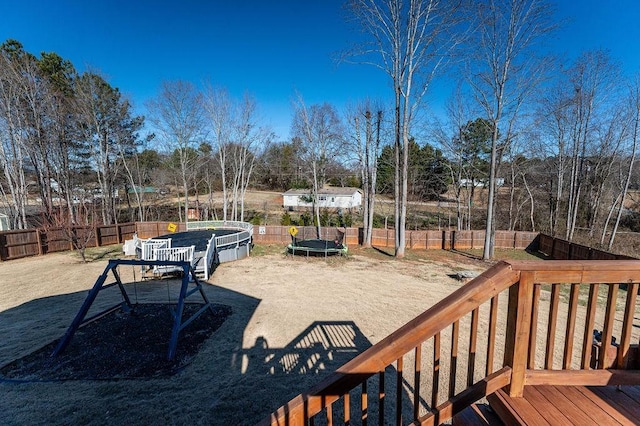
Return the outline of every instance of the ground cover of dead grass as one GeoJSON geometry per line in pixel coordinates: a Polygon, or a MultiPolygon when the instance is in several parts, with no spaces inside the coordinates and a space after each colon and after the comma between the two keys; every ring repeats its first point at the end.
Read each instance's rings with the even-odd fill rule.
{"type": "MultiPolygon", "coordinates": [[[[232,313],[212,336],[206,340],[188,366],[170,376],[133,380],[50,380],[0,381],[0,424],[107,424],[118,423],[155,424],[254,424],[272,411],[458,288],[462,283],[453,277],[460,270],[485,271],[490,265],[476,260],[472,255],[440,251],[409,251],[403,261],[394,260],[388,251],[356,248],[346,257],[311,259],[287,256],[282,246],[257,246],[251,258],[221,265],[204,287],[210,301],[229,307],[232,313]]],[[[0,366],[29,354],[61,336],[70,322],[112,253],[91,252],[93,261],[84,265],[74,254],[64,253],[0,263],[0,366]]],[[[119,271],[130,295],[139,303],[176,301],[178,280],[140,282],[139,271],[133,267],[122,267],[119,271]]],[[[405,357],[405,385],[408,396],[413,386],[412,354],[405,357]]],[[[460,354],[467,350],[469,320],[460,321],[460,354]]],[[[97,308],[109,306],[118,300],[117,291],[99,296],[97,308]]],[[[487,309],[480,310],[480,331],[485,334],[487,327],[487,309]]],[[[442,333],[442,348],[449,347],[450,330],[442,333]]],[[[445,383],[450,366],[443,360],[441,375],[445,383]]],[[[462,380],[467,369],[461,357],[458,372],[462,380]]],[[[423,374],[422,389],[430,389],[428,374],[423,374]]],[[[499,301],[502,318],[506,309],[506,296],[499,301]]],[[[500,324],[498,340],[504,339],[505,324],[500,324]]],[[[548,311],[543,302],[539,316],[545,317],[548,311]]],[[[542,301],[548,301],[548,292],[543,290],[542,301]]],[[[431,353],[427,343],[422,353],[431,353]]]]}
{"type": "MultiPolygon", "coordinates": [[[[211,301],[231,307],[232,313],[221,327],[204,344],[189,366],[173,376],[141,380],[85,380],[0,382],[0,424],[97,424],[133,422],[140,424],[204,424],[253,424],[275,408],[459,287],[460,282],[449,276],[461,269],[483,270],[487,266],[468,258],[438,252],[436,261],[426,252],[404,261],[396,261],[385,254],[370,250],[360,250],[346,258],[310,259],[286,256],[281,245],[256,249],[263,255],[219,266],[205,287],[211,301]],[[303,365],[302,342],[331,327],[347,331],[349,344],[315,365],[303,365]]],[[[61,253],[0,263],[0,335],[4,337],[0,350],[0,366],[25,356],[60,337],[64,333],[111,254],[91,253],[94,261],[84,264],[73,253],[61,253]]],[[[129,292],[142,302],[163,302],[176,296],[177,284],[168,282],[127,284],[129,292]]],[[[122,280],[129,283],[141,280],[135,267],[120,267],[122,280]]],[[[117,292],[98,296],[97,308],[108,306],[119,299],[117,292]]]]}

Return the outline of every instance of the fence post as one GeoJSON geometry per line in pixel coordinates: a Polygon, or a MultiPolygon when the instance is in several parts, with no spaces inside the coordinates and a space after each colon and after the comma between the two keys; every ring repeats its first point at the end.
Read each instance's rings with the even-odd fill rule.
{"type": "Polygon", "coordinates": [[[38,247],[38,255],[43,255],[43,247],[40,229],[38,228],[35,229],[37,243],[38,247]]]}

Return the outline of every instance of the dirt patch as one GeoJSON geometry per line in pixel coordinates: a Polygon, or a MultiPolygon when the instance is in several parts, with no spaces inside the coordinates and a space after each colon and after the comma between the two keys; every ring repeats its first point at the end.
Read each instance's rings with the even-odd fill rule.
{"type": "MultiPolygon", "coordinates": [[[[142,304],[127,312],[120,310],[109,314],[80,328],[65,351],[55,357],[50,356],[59,341],[54,341],[34,352],[8,364],[0,369],[0,376],[5,379],[24,381],[84,380],[167,377],[174,374],[189,364],[201,346],[224,322],[231,313],[231,309],[224,305],[213,305],[214,312],[206,311],[198,317],[180,333],[176,355],[173,361],[167,360],[167,354],[173,323],[171,311],[175,306],[164,304],[142,304]]],[[[201,308],[202,304],[185,304],[183,318],[189,318],[201,308]]]]}

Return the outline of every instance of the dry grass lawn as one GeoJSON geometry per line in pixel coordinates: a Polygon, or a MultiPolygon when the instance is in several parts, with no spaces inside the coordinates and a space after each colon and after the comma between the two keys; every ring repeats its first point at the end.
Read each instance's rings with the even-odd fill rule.
{"type": "MultiPolygon", "coordinates": [[[[221,265],[206,284],[206,291],[211,301],[229,306],[233,311],[226,321],[204,344],[190,365],[171,377],[155,379],[39,381],[35,377],[19,382],[0,379],[0,425],[66,424],[255,424],[269,413],[458,288],[462,284],[450,276],[461,270],[483,271],[489,266],[466,255],[440,251],[411,252],[400,262],[378,251],[357,249],[346,258],[310,259],[283,255],[283,247],[257,246],[251,258],[221,265]]],[[[62,336],[98,275],[103,271],[109,253],[99,253],[96,260],[83,265],[74,254],[64,253],[0,263],[0,366],[22,357],[62,336]]],[[[176,300],[177,280],[140,283],[139,271],[132,267],[122,267],[119,271],[135,301],[144,302],[176,300]]],[[[549,291],[543,287],[539,314],[541,335],[548,313],[549,291]]],[[[405,356],[405,391],[409,396],[413,385],[412,356],[405,356]]],[[[468,345],[469,321],[464,318],[460,323],[460,353],[464,354],[468,345]]],[[[480,312],[479,342],[486,342],[487,310],[484,305],[480,312]]],[[[118,293],[106,291],[97,298],[102,307],[118,301],[118,293]]],[[[559,324],[566,318],[566,294],[562,294],[559,324]]],[[[464,387],[465,360],[461,357],[457,373],[464,387]]],[[[442,334],[442,348],[450,348],[450,333],[449,329],[442,334]]],[[[441,370],[442,382],[448,382],[448,366],[444,360],[441,370]]],[[[503,322],[498,328],[498,342],[503,341],[505,326],[503,322]]],[[[500,301],[501,316],[505,319],[506,301],[504,296],[500,301]]],[[[578,313],[578,322],[584,318],[583,294],[578,313]]],[[[422,389],[430,389],[429,377],[424,373],[422,389]]],[[[478,351],[478,366],[487,354],[478,351]]],[[[432,353],[428,342],[423,349],[424,354],[432,353]]],[[[634,326],[634,342],[640,332],[634,326]]],[[[542,349],[545,343],[541,338],[537,347],[542,349]]],[[[601,314],[595,327],[602,327],[601,314]]],[[[543,355],[539,348],[537,356],[539,363],[543,355]]],[[[624,305],[623,291],[618,305],[624,305]]],[[[499,364],[501,357],[499,350],[495,358],[499,364]]],[[[476,371],[476,376],[484,377],[483,371],[476,371]]],[[[565,333],[559,325],[558,335],[565,333]]]]}
{"type": "MultiPolygon", "coordinates": [[[[373,344],[457,288],[461,284],[448,275],[462,269],[484,270],[485,265],[465,257],[441,252],[414,254],[409,260],[397,261],[375,252],[361,252],[345,258],[311,259],[287,257],[279,246],[245,260],[220,265],[205,288],[212,301],[230,306],[234,312],[222,326],[204,345],[190,366],[170,378],[142,380],[41,382],[35,380],[24,383],[0,381],[0,424],[183,424],[252,424],[361,351],[373,344]],[[342,349],[315,361],[304,358],[303,349],[317,345],[318,333],[331,329],[347,334],[332,337],[333,345],[343,343],[342,349]]],[[[103,258],[83,265],[74,254],[64,253],[0,263],[0,366],[23,356],[62,336],[106,262],[103,258]]],[[[160,283],[151,286],[140,283],[129,288],[142,301],[163,301],[175,296],[173,284],[160,283]]],[[[121,268],[122,281],[131,282],[140,275],[133,267],[121,268]]],[[[97,298],[105,307],[117,299],[116,294],[106,291],[97,298]]]]}

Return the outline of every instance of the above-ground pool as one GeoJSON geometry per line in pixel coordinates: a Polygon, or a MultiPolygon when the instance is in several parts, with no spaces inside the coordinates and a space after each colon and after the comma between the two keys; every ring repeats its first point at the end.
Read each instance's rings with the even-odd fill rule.
{"type": "Polygon", "coordinates": [[[217,264],[241,259],[249,256],[252,245],[253,229],[252,225],[244,222],[210,222],[189,222],[187,231],[167,234],[148,240],[143,244],[157,244],[157,249],[150,248],[141,250],[141,257],[145,260],[185,260],[183,259],[173,258],[171,253],[176,253],[175,256],[186,256],[190,258],[196,273],[203,273],[206,280],[217,264]],[[162,257],[152,254],[154,250],[159,255],[164,251],[162,257]],[[162,240],[168,240],[165,244],[162,240]]]}
{"type": "Polygon", "coordinates": [[[216,237],[236,234],[241,232],[240,230],[218,229],[206,229],[204,230],[198,230],[172,233],[156,237],[153,239],[171,239],[171,247],[188,247],[194,244],[196,252],[202,252],[206,251],[208,242],[214,234],[216,237]]]}

